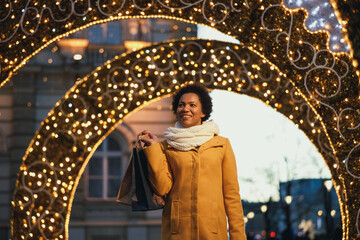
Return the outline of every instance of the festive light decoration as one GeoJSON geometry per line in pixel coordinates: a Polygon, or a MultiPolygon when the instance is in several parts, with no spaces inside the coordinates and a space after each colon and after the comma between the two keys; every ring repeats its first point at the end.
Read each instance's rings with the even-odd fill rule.
{"type": "Polygon", "coordinates": [[[353,64],[357,69],[357,75],[360,76],[360,68],[359,64],[360,60],[360,37],[359,39],[360,33],[360,0],[350,0],[352,1],[344,0],[330,0],[331,3],[335,10],[336,15],[342,25],[344,30],[343,33],[344,33],[346,42],[351,46],[350,50],[350,54],[353,60],[353,64]]]}
{"type": "MultiPolygon", "coordinates": [[[[19,180],[13,203],[14,208],[13,215],[13,236],[17,239],[40,235],[46,239],[65,238],[71,207],[77,184],[90,157],[102,140],[129,114],[147,103],[169,95],[182,84],[201,83],[212,89],[221,89],[248,95],[259,99],[285,115],[301,128],[317,147],[329,165],[339,164],[333,154],[319,117],[284,75],[268,62],[244,47],[228,43],[200,40],[185,40],[160,44],[119,57],[99,68],[73,87],[48,115],[29,147],[19,176],[19,180]]],[[[338,168],[331,168],[333,176],[339,179],[338,168]]],[[[340,181],[336,179],[336,185],[343,188],[340,181]]]]}
{"type": "Polygon", "coordinates": [[[308,17],[305,22],[308,29],[312,31],[321,30],[327,30],[330,34],[329,45],[331,50],[337,52],[349,52],[349,47],[346,43],[342,33],[341,34],[342,27],[338,20],[332,7],[329,0],[319,0],[315,1],[309,0],[284,0],[284,4],[289,8],[298,8],[302,7],[306,9],[309,13],[308,17]]]}
{"type": "Polygon", "coordinates": [[[160,0],[96,1],[8,1],[5,8],[0,9],[0,20],[2,32],[0,36],[1,66],[1,79],[5,81],[34,55],[49,44],[72,33],[95,24],[127,18],[145,18],[156,17],[207,25],[215,28],[240,40],[241,44],[262,58],[261,62],[245,67],[241,64],[247,58],[235,56],[226,46],[217,56],[219,47],[212,47],[213,41],[204,47],[200,42],[173,48],[177,43],[167,47],[142,50],[108,63],[78,84],[65,96],[49,114],[30,145],[21,167],[13,202],[12,232],[15,239],[35,238],[54,239],[66,239],[72,200],[80,177],[91,155],[100,143],[121,119],[147,102],[170,94],[176,87],[177,83],[199,81],[211,88],[242,92],[250,85],[249,95],[256,97],[255,91],[261,92],[263,101],[282,112],[298,125],[320,149],[332,174],[335,187],[339,197],[345,239],[354,239],[359,235],[360,200],[359,165],[360,161],[359,126],[360,122],[358,80],[348,54],[336,54],[330,51],[327,44],[328,33],[324,31],[310,33],[304,25],[306,10],[287,10],[279,0],[262,1],[235,0],[221,1],[199,0],[193,2],[160,0]],[[275,69],[279,70],[280,79],[287,78],[290,83],[287,89],[283,87],[276,88],[279,81],[263,81],[275,69]],[[266,67],[260,63],[269,64],[270,71],[263,73],[256,73],[266,67]],[[308,107],[307,119],[296,113],[301,111],[308,107]],[[302,125],[308,119],[312,128],[310,132],[302,125]],[[293,101],[286,97],[286,90],[294,96],[293,101]],[[296,106],[298,98],[308,104],[296,106]],[[211,57],[206,60],[204,51],[210,51],[211,57]],[[262,87],[255,84],[257,80],[262,81],[262,87]],[[62,146],[56,145],[61,140],[62,146]]]}

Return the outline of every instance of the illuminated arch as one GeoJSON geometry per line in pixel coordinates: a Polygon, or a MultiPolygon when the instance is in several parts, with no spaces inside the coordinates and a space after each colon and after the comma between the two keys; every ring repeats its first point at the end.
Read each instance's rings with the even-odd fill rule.
{"type": "MultiPolygon", "coordinates": [[[[100,67],[73,87],[56,105],[42,124],[28,148],[20,171],[13,203],[12,233],[15,239],[37,238],[41,236],[45,239],[67,239],[67,234],[72,202],[78,182],[92,154],[104,138],[129,114],[139,109],[147,103],[169,95],[183,83],[199,82],[211,89],[222,89],[255,97],[282,113],[300,127],[319,150],[330,168],[341,200],[347,197],[342,194],[344,187],[339,175],[339,168],[331,167],[335,164],[339,164],[334,156],[320,118],[284,75],[262,58],[247,49],[234,44],[213,41],[197,40],[187,40],[159,44],[117,58],[100,67]]],[[[342,213],[346,213],[346,206],[341,204],[342,213]]]]}
{"type": "MultiPolygon", "coordinates": [[[[309,33],[303,24],[307,13],[302,10],[288,10],[277,0],[264,1],[232,0],[217,2],[206,0],[188,1],[176,0],[172,1],[158,0],[141,1],[135,0],[112,1],[108,0],[58,1],[7,1],[0,14],[0,23],[2,31],[0,35],[0,73],[3,84],[34,55],[54,41],[87,27],[104,22],[128,18],[163,18],[207,25],[236,38],[245,46],[271,63],[290,81],[296,90],[316,114],[317,120],[324,130],[322,139],[328,138],[328,152],[333,153],[331,160],[326,160],[338,188],[337,193],[342,196],[340,203],[342,211],[344,235],[345,239],[356,238],[360,233],[359,225],[360,209],[360,184],[358,180],[360,176],[359,164],[360,148],[359,140],[360,134],[360,119],[358,87],[358,78],[347,54],[335,54],[328,49],[326,32],[309,33]]],[[[43,177],[50,173],[46,172],[41,175],[21,175],[26,173],[30,174],[29,169],[50,169],[54,166],[37,164],[29,165],[30,156],[38,156],[33,159],[51,159],[50,153],[42,152],[34,146],[41,143],[37,136],[32,142],[21,169],[18,184],[29,183],[28,178],[43,177]],[[21,176],[25,179],[22,183],[21,176]]],[[[29,196],[38,191],[40,195],[35,196],[47,199],[52,204],[64,204],[57,198],[55,199],[34,185],[16,189],[14,205],[17,206],[19,196],[29,196]]],[[[75,135],[64,135],[62,130],[53,135],[65,138],[64,142],[71,144],[57,150],[61,153],[72,154],[68,147],[79,143],[75,135]]],[[[74,112],[71,120],[84,121],[89,113],[74,112]]],[[[54,114],[70,114],[71,107],[61,105],[61,109],[54,114]]],[[[54,144],[50,136],[48,140],[40,139],[48,145],[54,144]]],[[[54,124],[54,118],[45,120],[45,125],[54,124]]],[[[83,108],[87,108],[86,102],[79,98],[77,104],[84,104],[83,108]]],[[[61,218],[69,215],[57,213],[53,218],[61,218]]],[[[67,229],[67,223],[59,230],[61,233],[67,229]]],[[[39,213],[35,220],[46,216],[39,213]]],[[[76,180],[66,188],[76,186],[76,180]]],[[[108,96],[104,94],[104,100],[99,101],[102,105],[108,96]]],[[[80,128],[79,136],[85,134],[80,128]]],[[[89,142],[96,138],[89,136],[89,142]]],[[[96,109],[103,110],[103,106],[96,109]]],[[[101,122],[107,121],[104,117],[101,122]]],[[[94,100],[90,103],[98,103],[94,100]]],[[[101,131],[107,131],[108,127],[101,131]]]]}

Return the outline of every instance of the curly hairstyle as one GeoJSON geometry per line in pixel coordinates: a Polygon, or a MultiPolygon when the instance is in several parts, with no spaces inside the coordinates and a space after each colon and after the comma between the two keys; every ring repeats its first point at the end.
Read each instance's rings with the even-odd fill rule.
{"type": "Polygon", "coordinates": [[[175,115],[176,115],[177,110],[180,99],[184,94],[189,93],[194,93],[198,96],[201,103],[202,108],[202,112],[205,114],[205,117],[201,118],[202,122],[208,120],[210,117],[211,113],[213,109],[211,108],[213,107],[212,100],[207,89],[200,85],[196,84],[192,85],[186,85],[186,86],[179,89],[173,96],[172,109],[175,115]]]}

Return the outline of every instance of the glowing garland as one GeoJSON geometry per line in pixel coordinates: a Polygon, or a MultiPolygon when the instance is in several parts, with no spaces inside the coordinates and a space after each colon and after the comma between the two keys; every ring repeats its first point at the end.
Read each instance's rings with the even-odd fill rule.
{"type": "MultiPolygon", "coordinates": [[[[180,84],[199,82],[211,89],[221,89],[248,95],[257,98],[281,112],[302,129],[320,151],[329,166],[337,164],[318,116],[304,100],[287,79],[265,60],[242,47],[228,43],[200,40],[190,40],[166,43],[154,46],[123,56],[105,64],[73,87],[48,115],[29,147],[21,169],[13,203],[12,230],[14,239],[36,239],[40,236],[46,239],[66,239],[72,202],[79,179],[90,157],[100,143],[126,115],[138,109],[145,104],[163,97],[174,91],[180,84]]],[[[337,191],[343,199],[343,187],[339,177],[339,168],[330,167],[337,191]]],[[[342,204],[342,211],[346,210],[342,204]]]]}
{"type": "Polygon", "coordinates": [[[359,40],[360,32],[360,0],[331,0],[330,1],[335,11],[335,13],[339,21],[342,25],[344,30],[343,33],[345,37],[346,42],[351,46],[350,50],[350,54],[352,57],[354,66],[357,67],[357,75],[360,76],[360,70],[359,66],[360,58],[360,38],[359,40]]]}
{"type": "MultiPolygon", "coordinates": [[[[220,1],[200,0],[195,2],[159,0],[147,1],[68,1],[8,1],[7,7],[0,9],[0,21],[3,32],[0,37],[1,65],[1,78],[4,82],[36,53],[56,40],[94,24],[127,18],[157,17],[208,25],[239,39],[242,44],[276,66],[295,87],[297,92],[311,107],[324,130],[323,134],[329,138],[328,149],[333,150],[333,158],[326,160],[337,186],[342,210],[344,235],[345,239],[355,238],[360,231],[359,227],[360,199],[360,187],[357,179],[360,178],[359,161],[360,152],[359,135],[360,120],[358,86],[358,80],[348,54],[333,54],[327,46],[327,32],[321,31],[312,34],[304,27],[305,11],[291,11],[283,7],[280,1],[220,1]]],[[[81,98],[76,99],[85,111],[94,111],[91,115],[95,119],[79,123],[90,112],[81,113],[80,107],[75,113],[70,111],[71,107],[64,105],[62,110],[54,113],[61,116],[53,116],[45,121],[46,128],[52,123],[60,128],[59,123],[53,122],[64,114],[69,114],[67,121],[74,124],[71,137],[59,132],[43,132],[49,139],[45,141],[51,145],[52,137],[64,137],[64,141],[76,146],[73,150],[77,151],[85,146],[96,146],[97,142],[92,145],[88,142],[96,137],[88,134],[87,126],[100,119],[97,131],[99,135],[105,137],[109,128],[116,120],[99,115],[95,112],[113,113],[106,108],[125,98],[124,105],[135,99],[136,91],[126,98],[120,94],[117,101],[104,94],[102,99],[93,100],[89,106],[96,104],[97,108],[86,110],[86,102],[81,98]],[[79,142],[77,137],[86,137],[90,140],[79,142]]],[[[33,184],[24,188],[16,188],[14,206],[24,207],[26,205],[17,198],[29,195],[26,200],[39,198],[39,195],[31,195],[29,191],[36,181],[30,179],[48,176],[54,170],[50,170],[38,176],[28,169],[38,167],[27,162],[34,153],[38,154],[36,159],[56,159],[56,156],[44,155],[47,150],[45,145],[43,149],[31,147],[21,170],[25,177],[18,184],[33,184]]],[[[69,212],[65,214],[53,211],[31,215],[31,220],[25,224],[44,220],[45,215],[54,214],[49,224],[56,222],[55,217],[60,221],[62,216],[66,216],[66,224],[57,226],[56,230],[62,233],[61,226],[66,230],[69,212]]],[[[57,196],[46,194],[42,188],[36,189],[43,198],[55,197],[49,203],[58,205],[65,204],[70,199],[61,199],[57,193],[58,187],[54,185],[57,196]]],[[[78,166],[71,161],[82,159],[80,155],[75,154],[76,158],[70,158],[60,168],[59,176],[66,175],[65,171],[71,171],[78,166]]],[[[107,88],[96,88],[90,93],[101,95],[107,88]]],[[[78,183],[74,179],[71,185],[66,184],[60,189],[72,188],[78,183]]],[[[32,146],[41,145],[40,140],[33,140],[32,146]]],[[[90,156],[94,148],[90,147],[87,151],[90,156]]],[[[79,171],[77,177],[82,174],[84,163],[79,171]]],[[[40,231],[31,234],[38,236],[44,232],[40,231]]],[[[64,146],[63,152],[67,152],[69,146],[64,146]]],[[[39,165],[39,169],[46,169],[45,165],[39,165]]],[[[166,93],[160,91],[157,96],[162,96],[166,93]]],[[[124,111],[119,120],[128,113],[124,111]]],[[[138,106],[142,105],[142,101],[137,101],[138,106]]],[[[78,98],[76,91],[73,98],[78,98]]],[[[48,225],[42,223],[48,230],[48,225]]],[[[53,182],[47,184],[52,187],[53,182]]],[[[50,162],[47,166],[53,167],[50,162]]],[[[163,69],[163,74],[168,71],[163,69]]],[[[174,89],[169,88],[169,93],[174,89]]],[[[218,83],[217,88],[222,87],[218,83]]]]}
{"type": "MultiPolygon", "coordinates": [[[[223,32],[238,38],[243,42],[243,35],[247,33],[248,28],[253,33],[259,33],[258,29],[252,29],[258,14],[268,6],[282,3],[278,1],[250,1],[234,0],[222,1],[198,0],[193,2],[161,0],[130,0],[117,2],[112,0],[87,0],[77,1],[73,0],[65,1],[58,0],[52,1],[41,0],[15,1],[6,0],[5,7],[0,9],[0,24],[2,31],[0,38],[0,50],[3,54],[0,60],[0,78],[3,84],[36,53],[58,39],[95,24],[126,18],[141,17],[157,17],[181,20],[208,25],[216,28],[223,32]]],[[[322,49],[327,49],[327,40],[322,43],[322,49]]],[[[251,46],[255,39],[243,43],[251,46]]],[[[301,30],[305,28],[302,25],[301,30]]]]}
{"type": "Polygon", "coordinates": [[[329,45],[331,50],[337,52],[349,52],[349,46],[346,42],[344,38],[343,31],[344,30],[339,22],[340,19],[336,18],[336,14],[333,8],[328,0],[320,0],[316,1],[308,0],[284,0],[284,5],[291,9],[299,8],[303,8],[307,10],[309,14],[305,22],[308,29],[315,31],[323,29],[328,31],[330,34],[329,45]]]}

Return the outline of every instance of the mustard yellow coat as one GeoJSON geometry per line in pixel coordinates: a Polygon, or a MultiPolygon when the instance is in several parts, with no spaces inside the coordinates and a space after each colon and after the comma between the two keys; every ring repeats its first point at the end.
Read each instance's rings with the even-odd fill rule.
{"type": "Polygon", "coordinates": [[[213,138],[199,147],[188,151],[180,151],[175,149],[164,141],[145,148],[145,152],[148,158],[148,164],[149,178],[152,186],[157,194],[162,196],[167,195],[162,217],[162,240],[227,240],[227,218],[228,216],[230,240],[246,240],[243,212],[239,190],[235,157],[228,139],[218,136],[214,136],[213,138]]]}

